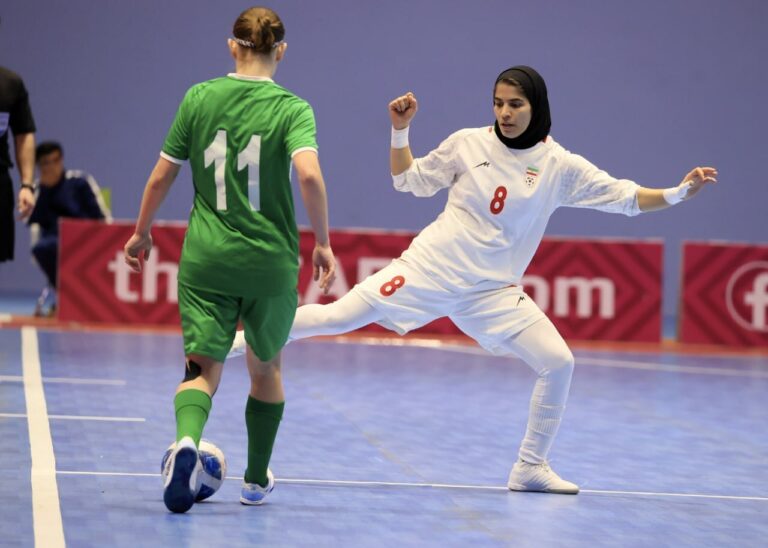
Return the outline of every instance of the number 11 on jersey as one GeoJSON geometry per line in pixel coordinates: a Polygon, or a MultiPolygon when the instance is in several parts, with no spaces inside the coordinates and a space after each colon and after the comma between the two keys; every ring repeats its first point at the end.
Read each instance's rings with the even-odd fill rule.
{"type": "MultiPolygon", "coordinates": [[[[204,152],[204,167],[214,166],[214,180],[216,188],[216,209],[222,211],[227,211],[226,190],[226,167],[227,135],[226,130],[218,130],[212,143],[204,152]]],[[[248,196],[252,211],[260,211],[260,191],[259,168],[261,144],[261,135],[252,135],[248,144],[244,150],[237,155],[237,171],[247,170],[248,186],[248,196]]]]}

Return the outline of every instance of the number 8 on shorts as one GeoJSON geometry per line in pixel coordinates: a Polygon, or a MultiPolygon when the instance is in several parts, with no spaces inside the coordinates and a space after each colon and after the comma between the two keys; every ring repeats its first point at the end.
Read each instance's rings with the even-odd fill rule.
{"type": "Polygon", "coordinates": [[[405,278],[400,275],[394,277],[389,281],[383,284],[380,289],[380,293],[385,297],[388,297],[395,293],[397,290],[405,285],[405,278]]]}

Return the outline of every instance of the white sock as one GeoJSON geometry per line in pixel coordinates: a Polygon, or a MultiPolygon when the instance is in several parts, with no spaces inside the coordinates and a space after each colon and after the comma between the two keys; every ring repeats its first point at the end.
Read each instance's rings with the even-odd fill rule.
{"type": "Polygon", "coordinates": [[[540,464],[544,462],[557,434],[565,408],[564,406],[547,406],[532,402],[530,406],[528,423],[525,436],[520,448],[519,457],[526,462],[533,464],[540,464]]]}
{"type": "Polygon", "coordinates": [[[525,437],[521,445],[519,456],[522,460],[534,464],[540,464],[545,462],[558,430],[565,408],[573,370],[573,356],[565,342],[549,319],[543,319],[522,331],[507,343],[508,350],[523,359],[539,376],[534,386],[530,402],[528,423],[525,437]]]}

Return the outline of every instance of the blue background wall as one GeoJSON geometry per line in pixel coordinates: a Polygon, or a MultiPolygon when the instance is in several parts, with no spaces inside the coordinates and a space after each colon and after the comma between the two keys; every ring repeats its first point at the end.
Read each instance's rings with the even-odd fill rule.
{"type": "MultiPolygon", "coordinates": [[[[316,110],[323,169],[328,183],[332,225],[419,229],[441,212],[446,194],[425,200],[393,191],[388,173],[389,126],[386,105],[392,97],[411,89],[420,100],[420,110],[411,129],[411,143],[416,154],[425,154],[454,130],[492,123],[491,88],[497,72],[515,63],[536,66],[548,82],[553,118],[552,134],[561,144],[615,175],[649,186],[671,186],[697,163],[719,168],[721,184],[694,200],[666,212],[628,218],[580,210],[558,210],[549,225],[549,235],[658,237],[666,239],[665,313],[676,310],[680,245],[684,238],[768,242],[763,140],[768,114],[765,104],[768,3],[760,0],[541,1],[345,1],[271,1],[287,26],[288,52],[275,80],[309,100],[316,110]]],[[[112,187],[115,218],[135,218],[144,184],[183,93],[193,83],[224,74],[233,68],[225,43],[235,17],[248,3],[226,1],[180,0],[118,2],[24,0],[0,7],[0,64],[19,72],[28,84],[40,139],[59,139],[65,146],[67,167],[90,170],[102,185],[112,187]]],[[[28,232],[19,224],[16,262],[0,265],[0,290],[38,290],[44,280],[27,258],[28,232]]],[[[191,182],[186,167],[158,217],[184,220],[191,205],[191,182]]],[[[301,206],[299,222],[307,223],[301,206]]]]}

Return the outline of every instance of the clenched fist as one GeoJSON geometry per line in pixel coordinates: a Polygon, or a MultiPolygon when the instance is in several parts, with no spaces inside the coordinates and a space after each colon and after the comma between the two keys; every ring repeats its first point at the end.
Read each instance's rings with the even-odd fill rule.
{"type": "Polygon", "coordinates": [[[408,91],[408,93],[395,99],[389,103],[389,112],[393,128],[399,130],[409,126],[411,120],[418,110],[418,103],[413,93],[408,91]]]}

